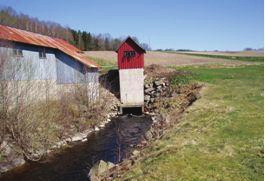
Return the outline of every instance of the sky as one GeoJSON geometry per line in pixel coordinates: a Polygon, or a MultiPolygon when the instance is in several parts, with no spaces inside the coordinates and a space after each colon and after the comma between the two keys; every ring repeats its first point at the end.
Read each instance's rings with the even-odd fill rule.
{"type": "Polygon", "coordinates": [[[53,21],[77,30],[84,30],[95,34],[104,33],[108,33],[113,37],[117,37],[136,36],[142,42],[150,43],[152,49],[166,48],[181,49],[204,50],[230,50],[232,51],[241,50],[247,47],[256,48],[260,48],[264,47],[264,7],[263,0],[132,0],[130,1],[122,0],[28,0],[0,0],[0,5],[5,6],[10,6],[18,12],[26,14],[47,21],[53,21]]]}

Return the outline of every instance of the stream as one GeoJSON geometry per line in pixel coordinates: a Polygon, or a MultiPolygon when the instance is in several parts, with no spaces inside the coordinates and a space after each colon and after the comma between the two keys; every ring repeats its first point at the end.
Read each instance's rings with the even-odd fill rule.
{"type": "Polygon", "coordinates": [[[27,163],[20,167],[14,169],[8,172],[1,177],[0,178],[1,181],[78,181],[87,181],[90,168],[97,162],[100,160],[104,160],[106,162],[119,163],[125,158],[129,157],[131,148],[138,143],[152,124],[152,120],[150,116],[144,115],[139,116],[129,115],[125,115],[112,118],[111,122],[107,124],[105,128],[97,132],[94,132],[88,135],[86,142],[82,142],[74,143],[72,147],[66,148],[58,154],[49,157],[43,161],[37,162],[27,163]]]}

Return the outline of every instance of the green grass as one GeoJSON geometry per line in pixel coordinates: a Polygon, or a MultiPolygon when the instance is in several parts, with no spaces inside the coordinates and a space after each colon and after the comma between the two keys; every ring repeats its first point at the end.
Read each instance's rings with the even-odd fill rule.
{"type": "Polygon", "coordinates": [[[153,142],[151,147],[141,151],[146,158],[136,164],[125,174],[124,179],[133,180],[233,180],[263,180],[263,152],[264,148],[263,141],[264,116],[263,107],[264,103],[263,98],[263,65],[256,65],[250,66],[211,68],[207,66],[187,67],[182,67],[177,69],[192,71],[194,80],[206,84],[203,89],[201,98],[194,103],[187,111],[176,126],[164,137],[160,140],[153,142]]]}
{"type": "Polygon", "coordinates": [[[223,55],[219,55],[203,54],[189,53],[185,53],[185,55],[196,56],[202,57],[215,58],[225,59],[234,60],[244,61],[251,62],[264,62],[264,57],[262,56],[258,57],[244,56],[233,56],[223,55]]]}
{"type": "Polygon", "coordinates": [[[115,61],[107,60],[99,58],[93,57],[88,57],[91,59],[99,65],[103,73],[105,73],[110,70],[113,69],[117,69],[117,66],[115,61]]]}
{"type": "Polygon", "coordinates": [[[181,74],[183,75],[179,75],[172,78],[170,82],[172,86],[177,87],[175,86],[180,86],[189,84],[190,82],[193,78],[191,74],[181,74]]]}

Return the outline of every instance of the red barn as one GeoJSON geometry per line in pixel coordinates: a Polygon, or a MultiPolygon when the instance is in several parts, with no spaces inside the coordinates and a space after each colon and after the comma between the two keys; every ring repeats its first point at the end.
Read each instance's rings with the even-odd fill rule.
{"type": "Polygon", "coordinates": [[[144,105],[144,53],[146,53],[146,51],[135,42],[132,38],[128,37],[120,46],[116,52],[118,53],[118,65],[119,71],[120,89],[121,103],[122,103],[121,107],[121,111],[122,113],[124,108],[136,107],[140,107],[142,109],[144,105]]]}

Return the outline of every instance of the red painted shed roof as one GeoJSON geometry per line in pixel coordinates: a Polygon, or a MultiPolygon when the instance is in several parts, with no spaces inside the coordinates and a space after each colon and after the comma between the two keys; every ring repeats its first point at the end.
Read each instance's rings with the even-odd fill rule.
{"type": "Polygon", "coordinates": [[[125,42],[129,42],[135,44],[138,48],[141,52],[142,50],[142,53],[146,53],[145,49],[144,49],[137,43],[129,36],[130,37],[128,37],[121,43],[119,47],[116,51],[117,53],[118,51],[122,46],[125,42]]]}
{"type": "Polygon", "coordinates": [[[64,40],[58,38],[54,38],[31,32],[18,29],[9,27],[7,26],[0,25],[0,39],[5,40],[23,43],[40,46],[52,48],[57,49],[72,57],[77,60],[86,65],[90,67],[98,67],[98,65],[92,61],[88,59],[85,55],[81,54],[79,49],[70,44],[64,40]]]}

